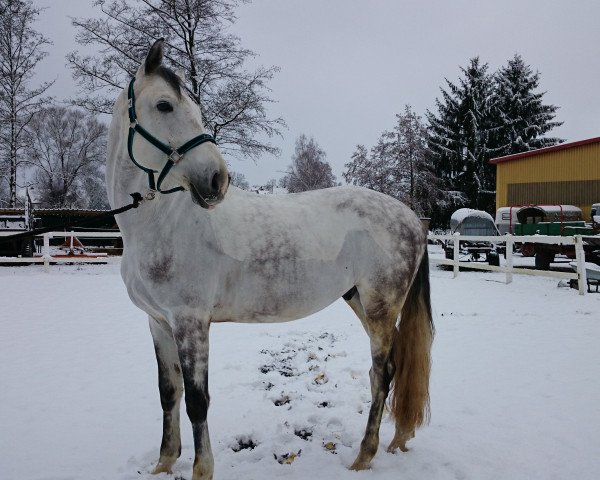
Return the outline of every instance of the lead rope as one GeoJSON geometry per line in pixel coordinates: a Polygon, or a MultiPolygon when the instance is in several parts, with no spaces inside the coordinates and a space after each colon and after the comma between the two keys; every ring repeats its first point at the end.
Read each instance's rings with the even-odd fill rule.
{"type": "Polygon", "coordinates": [[[138,208],[139,204],[144,200],[143,196],[138,192],[135,192],[129,195],[133,198],[132,203],[113,210],[96,215],[74,223],[66,223],[49,227],[40,228],[12,235],[0,237],[0,243],[17,239],[30,237],[70,227],[75,227],[84,225],[105,217],[116,215],[123,213],[131,209],[138,208]]]}

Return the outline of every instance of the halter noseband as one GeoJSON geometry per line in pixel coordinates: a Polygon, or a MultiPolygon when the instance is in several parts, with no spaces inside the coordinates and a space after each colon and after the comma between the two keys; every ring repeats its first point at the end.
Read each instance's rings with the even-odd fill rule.
{"type": "Polygon", "coordinates": [[[217,144],[213,136],[206,134],[201,134],[193,138],[178,148],[175,149],[159,140],[138,124],[135,108],[134,83],[136,78],[132,78],[129,84],[128,93],[128,111],[130,123],[128,138],[128,149],[129,157],[136,166],[148,174],[149,189],[160,193],[167,194],[185,190],[182,186],[175,187],[164,191],[160,188],[163,181],[173,166],[181,160],[184,154],[193,148],[207,142],[211,142],[217,144]],[[136,161],[133,154],[133,140],[136,131],[153,145],[166,154],[168,158],[156,181],[154,175],[158,171],[143,166],[136,161]]]}

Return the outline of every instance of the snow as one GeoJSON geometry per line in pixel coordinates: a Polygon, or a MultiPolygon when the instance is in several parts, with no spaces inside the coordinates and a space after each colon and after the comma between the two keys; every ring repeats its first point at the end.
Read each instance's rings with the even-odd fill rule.
{"type": "Polygon", "coordinates": [[[493,217],[488,213],[484,211],[467,208],[462,208],[457,210],[452,214],[451,219],[459,224],[467,218],[470,217],[476,217],[485,219],[489,220],[493,223],[494,221],[493,217]]]}
{"type": "MultiPolygon", "coordinates": [[[[594,479],[600,469],[600,350],[600,294],[579,295],[576,290],[558,287],[555,279],[518,276],[507,286],[501,273],[463,272],[454,280],[451,273],[432,267],[432,301],[437,331],[433,349],[430,425],[418,431],[408,453],[391,455],[384,451],[393,434],[393,423],[385,416],[381,426],[381,447],[369,471],[357,473],[346,470],[356,456],[366,422],[370,396],[368,382],[369,352],[367,338],[358,320],[342,300],[306,319],[287,324],[267,325],[218,324],[211,327],[210,378],[211,402],[209,418],[216,479],[424,479],[594,479]],[[284,455],[298,455],[290,465],[277,463],[284,455]]],[[[103,266],[53,266],[47,274],[39,267],[0,267],[0,299],[5,313],[0,321],[0,426],[0,478],[21,480],[94,479],[190,479],[193,453],[191,430],[183,408],[182,415],[183,452],[172,475],[153,476],[148,473],[158,457],[162,422],[154,354],[145,315],[130,303],[119,275],[118,260],[103,266]]]]}

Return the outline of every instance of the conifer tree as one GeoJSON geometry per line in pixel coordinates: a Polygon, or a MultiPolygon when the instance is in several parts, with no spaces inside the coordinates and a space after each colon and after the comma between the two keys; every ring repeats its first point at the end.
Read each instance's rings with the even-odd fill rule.
{"type": "Polygon", "coordinates": [[[494,102],[492,77],[488,72],[488,63],[480,63],[479,57],[474,57],[467,68],[460,68],[463,75],[457,85],[446,79],[448,91],[441,89],[442,99],[436,99],[437,114],[427,111],[427,118],[429,122],[429,133],[428,144],[433,156],[438,176],[444,180],[448,190],[462,192],[467,198],[467,206],[474,208],[485,208],[489,202],[487,198],[495,189],[495,168],[489,164],[494,149],[492,132],[496,124],[494,116],[494,102]]]}
{"type": "Polygon", "coordinates": [[[498,118],[498,127],[495,133],[497,148],[494,156],[504,156],[554,145],[560,143],[562,139],[551,137],[542,137],[545,133],[563,124],[554,120],[558,106],[542,104],[545,92],[536,92],[539,86],[540,72],[533,72],[530,66],[525,63],[520,55],[516,54],[508,61],[507,65],[501,68],[496,75],[496,107],[498,118]]]}

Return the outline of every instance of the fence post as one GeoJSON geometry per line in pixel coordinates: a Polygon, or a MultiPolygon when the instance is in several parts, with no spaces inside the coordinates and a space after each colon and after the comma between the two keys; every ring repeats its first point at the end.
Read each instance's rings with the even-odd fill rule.
{"type": "Polygon", "coordinates": [[[457,232],[455,234],[454,232],[453,254],[453,278],[457,278],[459,271],[459,242],[458,238],[461,234],[457,232]]]}
{"type": "Polygon", "coordinates": [[[44,267],[45,271],[49,271],[50,249],[50,241],[49,243],[51,233],[44,233],[43,238],[43,251],[44,267]]]}
{"type": "Polygon", "coordinates": [[[506,236],[506,241],[505,245],[506,249],[506,284],[512,283],[513,277],[512,268],[513,270],[513,252],[514,242],[512,236],[508,233],[504,236],[506,236]]]}
{"type": "Polygon", "coordinates": [[[583,247],[582,235],[574,235],[577,270],[578,278],[579,295],[584,295],[586,290],[587,284],[587,274],[585,266],[585,253],[583,247]]]}

